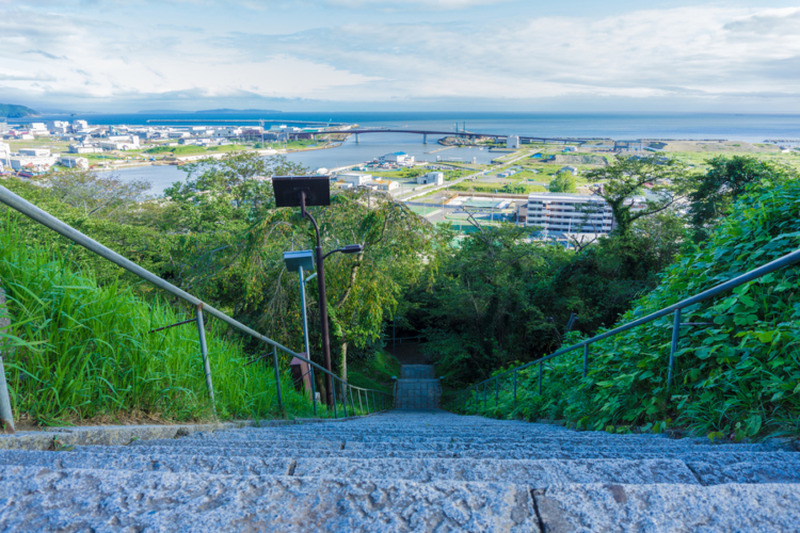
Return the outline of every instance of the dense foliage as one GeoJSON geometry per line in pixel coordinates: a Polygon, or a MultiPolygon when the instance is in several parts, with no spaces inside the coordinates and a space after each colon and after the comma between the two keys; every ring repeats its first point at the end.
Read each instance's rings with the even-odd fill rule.
{"type": "MultiPolygon", "coordinates": [[[[505,408],[494,409],[492,401],[487,402],[487,409],[501,416],[563,418],[581,427],[606,428],[639,426],[657,431],[674,424],[715,437],[730,436],[737,438],[784,431],[794,433],[800,429],[800,305],[800,271],[796,265],[751,282],[729,293],[689,308],[683,314],[683,322],[697,324],[682,328],[673,386],[666,383],[671,334],[671,316],[592,345],[589,376],[581,379],[582,353],[574,352],[547,365],[542,396],[537,395],[537,373],[525,371],[521,377],[522,391],[515,409],[507,392],[504,397],[505,408]]],[[[735,203],[729,215],[701,247],[689,247],[665,272],[659,287],[637,300],[630,311],[621,317],[620,323],[628,322],[704,290],[797,249],[800,244],[800,179],[785,179],[777,181],[761,181],[735,203]]]]}
{"type": "MultiPolygon", "coordinates": [[[[100,287],[93,273],[75,270],[64,258],[26,241],[16,232],[18,215],[7,213],[3,215],[3,230],[0,234],[0,280],[7,294],[12,329],[4,335],[6,343],[5,363],[16,416],[33,423],[48,424],[90,419],[125,420],[132,418],[185,420],[209,417],[211,413],[196,328],[192,325],[151,333],[147,331],[180,321],[193,314],[191,309],[177,308],[162,301],[144,301],[122,282],[109,282],[100,287]]],[[[253,365],[239,342],[224,338],[216,323],[211,323],[207,341],[215,388],[216,409],[222,418],[266,417],[278,415],[273,369],[260,364],[253,365]]],[[[303,415],[310,412],[308,401],[294,392],[287,374],[283,372],[284,403],[289,413],[303,415]]]]}

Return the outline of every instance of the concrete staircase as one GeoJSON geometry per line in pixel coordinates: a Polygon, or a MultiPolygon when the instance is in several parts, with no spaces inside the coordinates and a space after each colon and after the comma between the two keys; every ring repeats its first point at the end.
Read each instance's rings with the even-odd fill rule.
{"type": "Polygon", "coordinates": [[[401,377],[395,383],[394,395],[396,408],[406,410],[425,410],[438,409],[440,405],[441,389],[440,381],[436,377],[433,365],[401,365],[401,377]]]}
{"type": "Polygon", "coordinates": [[[599,432],[576,432],[559,426],[495,420],[446,413],[397,410],[364,418],[196,433],[181,438],[132,442],[125,446],[78,446],[68,451],[0,450],[0,531],[14,531],[404,531],[797,531],[800,527],[800,454],[783,444],[712,444],[706,439],[672,439],[654,435],[616,435],[599,432]]]}

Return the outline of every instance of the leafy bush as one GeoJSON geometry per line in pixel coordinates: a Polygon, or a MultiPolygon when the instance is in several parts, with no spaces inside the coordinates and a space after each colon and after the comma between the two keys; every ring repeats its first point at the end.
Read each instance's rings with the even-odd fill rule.
{"type": "MultiPolygon", "coordinates": [[[[496,402],[490,389],[487,402],[472,400],[469,411],[529,418],[563,418],[577,426],[598,429],[640,428],[658,431],[675,424],[697,433],[722,434],[740,438],[786,432],[797,433],[800,423],[800,268],[795,265],[748,283],[735,290],[683,310],[682,322],[700,325],[682,326],[673,384],[666,386],[673,317],[667,317],[591,345],[588,377],[581,378],[582,356],[580,349],[548,363],[543,382],[543,395],[538,395],[536,367],[518,375],[520,391],[515,406],[507,379],[496,402]]],[[[643,297],[618,322],[624,324],[686,298],[798,249],[800,242],[800,179],[786,179],[780,183],[764,182],[739,199],[729,215],[701,247],[692,247],[666,270],[658,287],[643,297]]]]}
{"type": "MultiPolygon", "coordinates": [[[[146,303],[121,283],[108,283],[101,287],[92,273],[73,271],[68,263],[46,251],[19,238],[12,215],[7,215],[0,233],[0,279],[8,295],[8,305],[12,321],[10,338],[14,350],[5,360],[16,415],[39,424],[61,423],[99,417],[127,417],[140,415],[177,420],[208,418],[211,414],[196,328],[191,324],[153,333],[147,331],[194,316],[191,308],[184,314],[164,302],[146,303]]],[[[264,417],[277,415],[277,403],[273,370],[262,362],[249,359],[238,342],[223,337],[217,322],[210,322],[207,340],[218,414],[223,418],[264,417]]],[[[284,403],[291,414],[305,414],[311,411],[308,401],[293,390],[288,373],[284,371],[282,381],[284,403]]]]}

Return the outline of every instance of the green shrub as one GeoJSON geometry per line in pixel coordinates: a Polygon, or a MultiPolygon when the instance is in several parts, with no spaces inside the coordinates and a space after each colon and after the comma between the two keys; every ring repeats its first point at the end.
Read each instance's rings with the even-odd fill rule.
{"type": "MultiPolygon", "coordinates": [[[[153,333],[148,331],[195,316],[193,309],[169,305],[165,301],[145,302],[120,282],[99,286],[93,273],[73,271],[71,265],[40,247],[32,246],[19,238],[10,213],[0,229],[0,280],[7,293],[12,323],[10,338],[15,347],[6,357],[6,367],[15,415],[38,424],[54,424],[103,417],[121,418],[142,415],[177,420],[210,418],[212,412],[206,388],[197,330],[193,323],[153,333]]],[[[278,415],[273,369],[260,361],[252,361],[235,339],[223,338],[222,324],[212,320],[208,325],[207,341],[218,412],[221,418],[268,417],[278,415]]],[[[284,403],[290,415],[310,413],[310,403],[292,388],[288,372],[284,371],[282,381],[284,403]]]]}

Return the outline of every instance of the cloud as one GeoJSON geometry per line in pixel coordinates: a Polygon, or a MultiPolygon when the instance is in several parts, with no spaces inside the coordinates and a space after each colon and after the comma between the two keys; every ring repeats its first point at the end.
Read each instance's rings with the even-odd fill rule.
{"type": "Polygon", "coordinates": [[[538,16],[535,9],[511,12],[505,0],[407,0],[406,11],[453,9],[454,20],[442,22],[440,12],[434,17],[375,15],[376,10],[400,6],[400,2],[371,0],[300,0],[295,4],[238,0],[218,13],[211,0],[170,0],[141,9],[122,2],[101,2],[95,10],[59,11],[53,1],[47,10],[22,9],[0,0],[0,94],[14,89],[43,97],[73,95],[77,98],[174,100],[243,98],[327,99],[338,102],[493,99],[528,101],[564,98],[614,98],[658,101],[667,98],[717,98],[800,93],[800,9],[751,9],[701,6],[643,10],[594,18],[586,16],[538,16]],[[341,16],[334,21],[313,19],[314,10],[304,11],[295,6],[323,6],[341,16]],[[276,13],[291,13],[303,24],[280,26],[276,13]],[[471,9],[489,5],[496,17],[476,17],[471,9]]]}
{"type": "Polygon", "coordinates": [[[434,10],[445,10],[462,9],[470,7],[479,6],[500,4],[509,2],[511,0],[411,0],[397,1],[375,0],[324,0],[325,4],[341,7],[354,8],[372,7],[385,8],[396,8],[407,9],[411,4],[416,8],[422,8],[434,10]]]}

